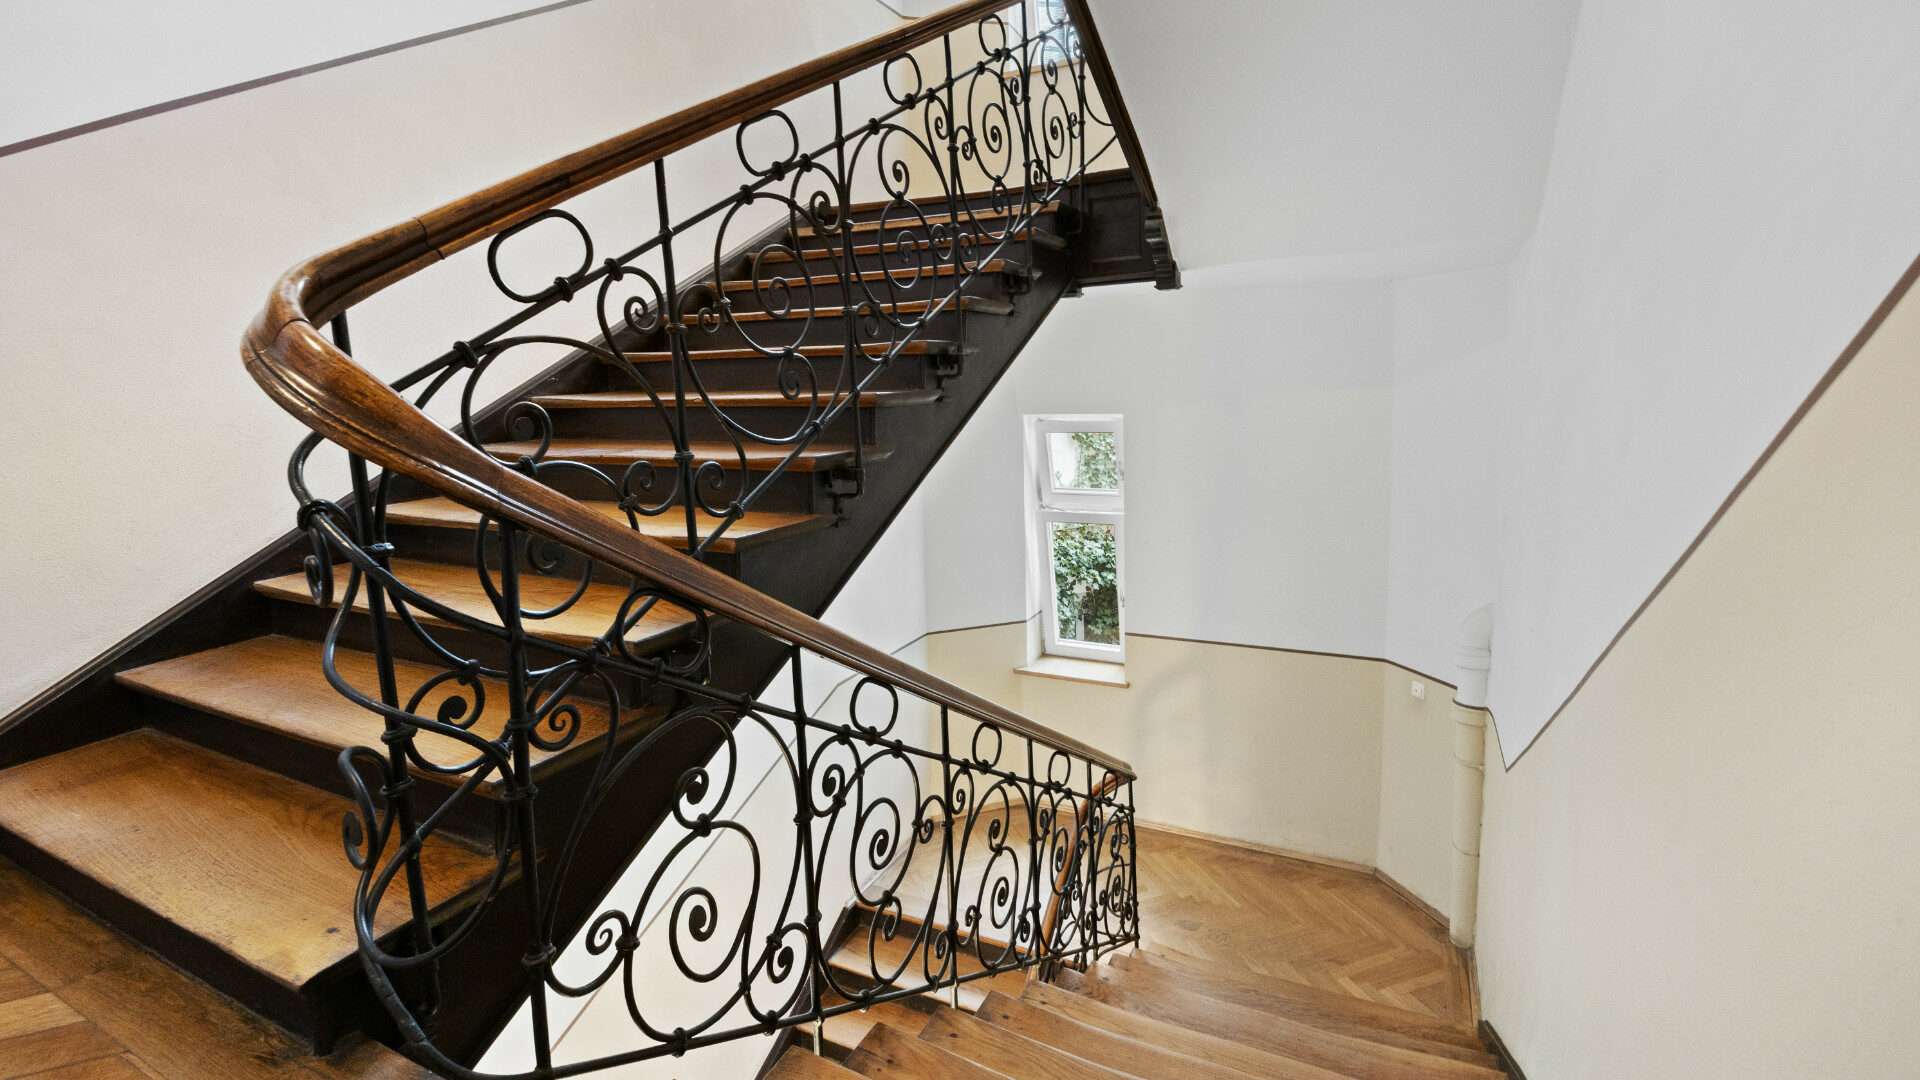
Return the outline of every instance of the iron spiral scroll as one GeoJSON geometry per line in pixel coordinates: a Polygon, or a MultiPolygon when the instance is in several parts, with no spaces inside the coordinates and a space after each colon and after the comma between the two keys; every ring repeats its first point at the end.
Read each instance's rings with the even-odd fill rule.
{"type": "MultiPolygon", "coordinates": [[[[356,808],[341,827],[345,857],[361,872],[352,910],[362,968],[413,1056],[448,1076],[568,1077],[744,1038],[1011,970],[1082,964],[1139,938],[1131,777],[862,671],[810,709],[805,674],[822,666],[788,640],[790,685],[742,695],[715,684],[716,625],[695,599],[621,574],[509,519],[480,515],[469,567],[490,619],[418,590],[396,573],[387,515],[393,476],[349,455],[352,500],[318,498],[307,480],[318,434],[300,444],[289,467],[315,600],[336,608],[324,634],[323,665],[334,689],[386,722],[382,745],[352,747],[338,758],[356,808]],[[455,1060],[432,1037],[440,969],[462,949],[514,953],[526,976],[532,1067],[483,1075],[455,1060]],[[620,825],[620,783],[655,768],[663,746],[691,739],[713,747],[712,757],[675,775],[662,857],[576,926],[565,924],[566,898],[603,883],[574,880],[578,853],[594,832],[620,825]],[[436,921],[421,868],[455,816],[475,809],[490,823],[491,870],[458,910],[436,921]],[[605,997],[624,1006],[631,1045],[589,1060],[556,1062],[548,1018],[555,1002],[605,997]],[[589,763],[582,796],[549,810],[533,777],[535,756],[572,753],[589,763]],[[356,686],[335,664],[357,609],[370,613],[379,687],[356,686]],[[544,632],[607,585],[624,595],[612,620],[588,643],[544,632]],[[850,905],[867,912],[857,979],[830,962],[835,919],[850,905]],[[685,624],[680,642],[665,652],[633,645],[642,621],[665,612],[685,624]],[[501,940],[488,915],[510,901],[527,911],[519,940],[501,940]],[[401,686],[396,661],[401,646],[436,669],[416,686],[401,686]],[[524,584],[562,582],[556,599],[529,603],[524,584]],[[416,797],[423,778],[452,792],[430,808],[416,797]],[[407,909],[403,932],[381,933],[382,910],[407,909]],[[689,990],[663,1006],[657,991],[669,975],[689,990]],[[773,747],[770,766],[755,774],[755,747],[773,747]]],[[[421,408],[445,407],[469,444],[502,425],[527,446],[514,469],[615,503],[632,529],[658,517],[684,524],[687,557],[701,560],[812,444],[847,431],[859,452],[859,400],[976,278],[1030,257],[1037,219],[1074,205],[1089,167],[1115,144],[1070,25],[1021,5],[861,72],[877,89],[846,78],[741,122],[731,134],[739,186],[717,201],[675,218],[664,159],[647,168],[658,228],[622,251],[597,242],[581,209],[550,207],[498,232],[484,248],[486,277],[512,314],[391,383],[421,408]],[[634,423],[674,449],[673,464],[610,469],[556,452],[554,417],[530,400],[489,418],[481,405],[510,387],[488,378],[527,353],[577,351],[651,404],[634,423]],[[732,409],[689,355],[724,335],[769,364],[770,389],[791,405],[777,424],[732,409]],[[699,461],[686,415],[692,407],[711,417],[729,451],[699,461]],[[591,306],[594,338],[556,332],[547,314],[591,306]],[[714,269],[688,281],[676,275],[676,243],[714,269]],[[774,231],[795,239],[755,244],[743,263],[729,254],[774,231]],[[832,130],[809,148],[804,132],[824,114],[832,130]],[[645,341],[664,342],[664,364],[637,352],[645,341]],[[856,194],[880,204],[856,224],[856,194]],[[855,103],[872,104],[872,118],[850,119],[855,103]]],[[[349,350],[344,315],[333,323],[335,344],[349,350]]]]}

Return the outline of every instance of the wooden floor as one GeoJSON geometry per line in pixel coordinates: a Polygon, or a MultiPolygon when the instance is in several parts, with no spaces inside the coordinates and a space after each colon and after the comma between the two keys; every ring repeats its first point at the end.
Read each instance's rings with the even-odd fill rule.
{"type": "Polygon", "coordinates": [[[0,860],[0,1078],[32,1077],[36,1080],[345,1080],[426,1080],[431,1074],[374,1043],[356,1043],[328,1059],[313,1058],[296,1039],[95,921],[12,864],[0,860]]]}
{"type": "Polygon", "coordinates": [[[1370,874],[1140,827],[1138,831],[1142,936],[1146,946],[1198,958],[1227,969],[1283,978],[1460,1024],[1475,1022],[1470,979],[1460,954],[1448,941],[1446,929],[1370,874]]]}

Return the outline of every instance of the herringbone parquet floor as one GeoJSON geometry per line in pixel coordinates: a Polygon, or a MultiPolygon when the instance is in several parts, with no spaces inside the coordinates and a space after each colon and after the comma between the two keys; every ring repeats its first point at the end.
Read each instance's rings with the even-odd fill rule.
{"type": "Polygon", "coordinates": [[[1147,947],[1192,956],[1227,968],[1288,979],[1457,1023],[1472,1024],[1471,987],[1465,965],[1441,926],[1371,875],[1141,827],[1138,832],[1142,934],[1147,947]]]}

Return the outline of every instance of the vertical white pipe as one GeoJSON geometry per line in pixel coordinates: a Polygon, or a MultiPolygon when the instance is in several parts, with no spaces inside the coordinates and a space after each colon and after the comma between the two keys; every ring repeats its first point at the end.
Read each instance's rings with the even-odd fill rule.
{"type": "Polygon", "coordinates": [[[1487,681],[1491,664],[1492,608],[1482,606],[1463,621],[1456,656],[1459,678],[1453,705],[1455,758],[1451,918],[1449,930],[1452,943],[1461,948],[1471,948],[1475,940],[1485,766],[1485,741],[1487,681]]]}

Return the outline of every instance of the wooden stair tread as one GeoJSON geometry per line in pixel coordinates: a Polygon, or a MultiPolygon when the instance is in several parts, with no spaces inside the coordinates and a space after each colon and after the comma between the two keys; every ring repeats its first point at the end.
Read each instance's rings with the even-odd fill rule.
{"type": "MultiPolygon", "coordinates": [[[[397,559],[392,561],[392,571],[401,582],[452,609],[497,626],[492,602],[480,584],[475,567],[397,559]]],[[[577,604],[554,618],[524,621],[530,635],[577,645],[590,644],[610,628],[630,590],[597,581],[589,585],[577,604]]],[[[665,645],[679,639],[692,623],[692,616],[679,608],[662,603],[654,606],[625,636],[629,644],[665,645]]],[[[565,601],[577,586],[577,580],[523,573],[520,577],[523,608],[539,611],[565,601]]],[[[274,599],[312,604],[313,600],[303,572],[255,582],[255,589],[274,599]]],[[[334,566],[334,603],[344,598],[349,572],[347,563],[334,566]]],[[[366,612],[368,591],[363,587],[355,598],[356,611],[366,612]]],[[[414,612],[422,622],[440,626],[447,623],[423,611],[414,612]]],[[[398,617],[389,604],[389,617],[398,617]]]]}
{"type": "MultiPolygon", "coordinates": [[[[733,322],[760,322],[803,321],[810,316],[815,319],[843,318],[846,310],[840,305],[824,305],[787,315],[761,310],[735,310],[730,314],[733,322]]],[[[949,292],[942,314],[964,311],[969,313],[1002,316],[1011,314],[1015,309],[1012,303],[1003,299],[968,295],[955,296],[949,292]]],[[[941,298],[883,302],[870,302],[871,309],[898,317],[926,314],[941,298]]],[[[855,316],[859,317],[867,302],[855,304],[855,316]]]]}
{"type": "MultiPolygon", "coordinates": [[[[776,389],[760,390],[716,390],[689,394],[685,402],[690,409],[711,405],[741,408],[808,408],[816,403],[808,393],[791,398],[776,389]]],[[[538,396],[531,400],[548,410],[586,409],[651,409],[657,407],[655,397],[640,391],[599,391],[538,396]]],[[[863,391],[860,396],[862,407],[900,407],[930,404],[939,401],[942,395],[938,389],[885,389],[863,391]]],[[[823,388],[818,404],[824,408],[834,399],[831,390],[823,388]]],[[[674,404],[670,397],[661,397],[659,404],[671,409],[674,404]]]]}
{"type": "Polygon", "coordinates": [[[845,1068],[800,1046],[793,1046],[786,1050],[771,1070],[765,1074],[763,1080],[852,1080],[860,1075],[845,1068]]]}
{"type": "MultiPolygon", "coordinates": [[[[1004,236],[978,232],[964,227],[957,232],[974,247],[982,245],[996,245],[1004,241],[1019,243],[1033,236],[1037,242],[1053,242],[1057,235],[1044,230],[1024,229],[1014,230],[1004,236]],[[975,241],[974,238],[983,236],[983,240],[975,241]]],[[[897,253],[903,250],[928,250],[934,246],[930,237],[917,239],[862,243],[854,245],[853,254],[856,259],[897,253]]],[[[842,249],[835,247],[800,248],[799,255],[801,260],[808,261],[834,258],[843,255],[842,249]]],[[[758,256],[762,265],[796,261],[793,252],[785,248],[769,248],[758,256]]],[[[940,245],[944,250],[952,241],[944,236],[940,245]]]]}
{"type": "MultiPolygon", "coordinates": [[[[923,215],[903,209],[885,221],[884,228],[888,231],[910,230],[934,225],[951,224],[955,216],[947,212],[923,215]]],[[[997,220],[1026,212],[1023,207],[1015,206],[1004,209],[979,208],[959,214],[961,222],[997,220]]],[[[855,219],[849,226],[854,233],[882,231],[883,223],[878,219],[855,219]]],[[[854,214],[870,213],[885,209],[888,204],[883,202],[851,207],[854,214]]],[[[1057,201],[1033,206],[1031,212],[1036,215],[1058,212],[1059,207],[1057,201]]],[[[795,228],[794,235],[802,238],[822,235],[821,231],[810,225],[795,228]]]]}
{"type": "Polygon", "coordinates": [[[1010,1077],[1034,1078],[1038,1080],[1102,1080],[1131,1075],[1075,1056],[1060,1049],[1028,1038],[1010,1029],[991,1024],[974,1016],[951,1009],[944,1009],[937,1012],[919,1034],[920,1040],[936,1045],[956,1056],[1010,1077]]]}
{"type": "MultiPolygon", "coordinates": [[[[750,511],[740,516],[707,550],[718,553],[730,553],[762,543],[833,524],[832,516],[779,511],[750,511]]],[[[445,497],[431,497],[390,504],[387,519],[393,524],[427,527],[472,529],[479,524],[480,512],[445,497]]],[[[663,515],[638,517],[637,532],[684,551],[687,545],[684,509],[674,509],[663,515]]],[[[588,508],[631,527],[627,512],[615,501],[582,501],[588,508]]],[[[697,509],[697,520],[702,536],[709,535],[724,519],[697,509]]]]}
{"type": "Polygon", "coordinates": [[[1214,965],[1193,964],[1150,949],[1134,955],[1115,956],[1113,964],[1125,971],[1154,971],[1177,980],[1191,991],[1304,1020],[1331,1030],[1366,1036],[1368,1032],[1391,1032],[1426,1042],[1447,1044],[1484,1054],[1484,1046],[1474,1031],[1408,1010],[1326,990],[1288,979],[1233,971],[1214,965]]]}
{"type": "MultiPolygon", "coordinates": [[[[0,771],[0,829],[161,918],[197,936],[287,986],[298,988],[356,953],[350,903],[360,876],[345,859],[340,826],[350,801],[157,732],[142,729],[0,771]]],[[[430,841],[422,861],[429,897],[442,906],[484,880],[491,864],[485,855],[448,841],[430,841]]],[[[408,905],[402,889],[390,893],[375,926],[382,934],[406,922],[408,905]]]]}
{"type": "MultiPolygon", "coordinates": [[[[1078,1024],[1173,1055],[1206,1061],[1249,1076],[1287,1080],[1334,1080],[1344,1074],[1172,1023],[1149,1014],[1138,1013],[1103,1003],[1051,984],[1035,982],[1020,996],[1020,1003],[1078,1024]]],[[[1151,1059],[1143,1053],[1139,1059],[1143,1065],[1151,1059]]],[[[1034,1030],[1042,1029],[1041,1021],[1033,1021],[1034,1030]]],[[[989,1012],[990,1022],[999,1015],[989,1012]]]]}
{"type": "MultiPolygon", "coordinates": [[[[115,679],[135,690],[245,724],[276,731],[333,750],[359,745],[380,747],[385,719],[349,700],[330,684],[321,665],[323,645],[319,642],[274,635],[247,640],[119,672],[115,679]]],[[[580,727],[571,744],[558,753],[530,746],[536,772],[562,757],[588,751],[608,732],[608,711],[589,700],[579,700],[580,727]]],[[[377,700],[380,684],[374,655],[340,647],[335,653],[336,671],[358,690],[377,700]]],[[[484,678],[487,708],[470,730],[491,741],[502,736],[511,698],[505,682],[484,678]]],[[[420,734],[414,744],[422,756],[438,765],[457,765],[474,759],[476,753],[463,743],[432,734],[420,734]]],[[[445,668],[396,658],[393,665],[403,705],[420,686],[445,673],[445,668]]],[[[471,692],[450,678],[428,693],[414,710],[421,716],[435,718],[443,701],[456,696],[472,704],[471,692]]],[[[634,710],[622,722],[622,738],[657,721],[659,712],[634,710]]],[[[416,770],[421,780],[454,786],[461,778],[416,770]]],[[[497,775],[476,790],[495,795],[499,788],[497,775]]]]}
{"type": "MultiPolygon", "coordinates": [[[[957,345],[950,341],[917,339],[903,342],[867,342],[858,344],[860,353],[871,358],[892,355],[943,355],[957,351],[957,345]]],[[[729,360],[778,359],[778,354],[770,355],[766,349],[742,346],[736,347],[688,350],[688,358],[694,362],[729,360]]],[[[815,359],[836,359],[845,354],[845,344],[812,344],[798,346],[791,352],[803,357],[815,359]]],[[[626,360],[635,363],[664,363],[673,359],[672,351],[639,351],[622,353],[626,360]]],[[[768,349],[777,347],[769,344],[768,349]]]]}
{"type": "Polygon", "coordinates": [[[931,1043],[923,1041],[880,1023],[873,1028],[846,1060],[845,1065],[849,1070],[876,1080],[1005,1080],[1003,1075],[951,1054],[931,1043]]]}
{"type": "MultiPolygon", "coordinates": [[[[1151,1040],[1134,1038],[1092,1026],[1031,1003],[997,992],[990,994],[975,1015],[978,1020],[1008,1030],[1081,1059],[1147,1080],[1243,1080],[1252,1075],[1274,1075],[1269,1073],[1251,1073],[1156,1045],[1151,1040]]],[[[1300,1065],[1301,1076],[1315,1080],[1327,1080],[1335,1075],[1311,1066],[1300,1065]]]]}
{"type": "MultiPolygon", "coordinates": [[[[827,959],[833,968],[862,980],[872,981],[898,971],[897,981],[900,988],[922,985],[928,980],[918,944],[905,930],[891,940],[876,934],[871,936],[863,929],[849,934],[827,959]]],[[[961,1007],[969,1011],[976,1009],[990,991],[997,989],[1004,993],[1019,994],[1028,982],[1025,970],[1009,970],[959,984],[958,999],[961,1007]]],[[[987,969],[971,947],[962,947],[959,956],[959,969],[963,978],[987,969]]],[[[954,1000],[952,987],[942,986],[934,993],[934,999],[944,1003],[954,1000]]],[[[936,958],[932,966],[939,973],[942,961],[936,958]]]]}
{"type": "MultiPolygon", "coordinates": [[[[823,1041],[847,1052],[855,1048],[876,1024],[885,1023],[905,1033],[917,1036],[931,1018],[931,1013],[897,1000],[872,1004],[864,1009],[842,1013],[826,1018],[822,1024],[823,1041]]],[[[823,998],[823,1005],[829,1008],[849,1003],[847,998],[829,991],[823,998]]]]}
{"type": "MultiPolygon", "coordinates": [[[[721,289],[728,293],[770,289],[776,281],[785,283],[788,288],[788,305],[804,313],[806,297],[803,293],[792,291],[802,286],[833,286],[842,282],[842,274],[828,274],[787,276],[780,274],[764,275],[761,281],[738,279],[724,282],[721,289]]],[[[960,270],[951,262],[928,268],[871,269],[847,274],[846,278],[861,282],[876,282],[892,277],[899,287],[905,288],[931,278],[955,276],[960,270]]],[[[1003,258],[995,258],[966,268],[966,273],[1020,273],[1025,271],[1023,264],[1003,258]]]]}
{"type": "Polygon", "coordinates": [[[1306,1023],[1172,987],[1129,979],[1128,973],[1112,968],[1096,967],[1083,974],[1064,972],[1058,985],[1117,1007],[1154,1016],[1178,1025],[1319,1066],[1361,1080],[1495,1080],[1505,1075],[1500,1069],[1430,1053],[1386,1045],[1325,1030],[1306,1023]]]}
{"type": "MultiPolygon", "coordinates": [[[[676,449],[672,441],[589,437],[553,438],[547,453],[547,460],[564,460],[596,465],[622,467],[644,460],[658,466],[673,465],[676,449]]],[[[696,464],[712,460],[727,468],[738,468],[743,453],[749,470],[770,470],[788,459],[792,446],[744,441],[738,450],[731,442],[696,442],[689,445],[696,464]]],[[[856,451],[849,445],[816,443],[800,451],[787,468],[794,472],[812,472],[853,465],[856,451]]],[[[540,449],[538,441],[510,441],[484,444],[483,450],[502,460],[515,461],[540,449]]],[[[887,447],[870,446],[863,449],[866,462],[882,460],[891,453],[887,447]]]]}

